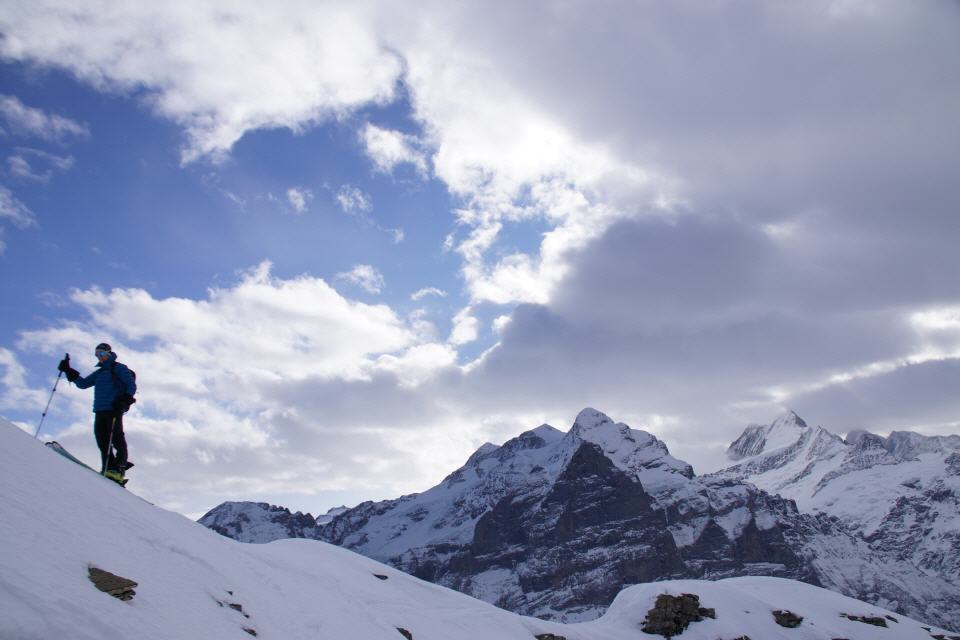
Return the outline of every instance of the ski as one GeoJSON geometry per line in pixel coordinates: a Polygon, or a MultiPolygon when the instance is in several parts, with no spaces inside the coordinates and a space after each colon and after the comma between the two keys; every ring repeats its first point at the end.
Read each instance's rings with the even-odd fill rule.
{"type": "MultiPolygon", "coordinates": [[[[115,483],[124,488],[128,481],[127,478],[116,479],[105,474],[101,474],[91,467],[74,456],[55,440],[44,444],[49,448],[69,460],[115,483]]],[[[132,463],[127,463],[127,469],[133,466],[132,463]]]]}

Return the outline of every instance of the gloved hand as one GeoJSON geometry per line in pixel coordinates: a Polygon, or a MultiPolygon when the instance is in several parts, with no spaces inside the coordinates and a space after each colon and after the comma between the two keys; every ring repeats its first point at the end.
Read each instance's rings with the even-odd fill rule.
{"type": "Polygon", "coordinates": [[[65,354],[65,356],[58,365],[58,370],[64,373],[69,382],[73,382],[80,377],[79,373],[70,366],[70,358],[69,354],[65,354]]]}
{"type": "Polygon", "coordinates": [[[136,399],[128,394],[124,394],[116,398],[113,404],[113,410],[124,413],[128,411],[131,405],[136,402],[136,399]]]}

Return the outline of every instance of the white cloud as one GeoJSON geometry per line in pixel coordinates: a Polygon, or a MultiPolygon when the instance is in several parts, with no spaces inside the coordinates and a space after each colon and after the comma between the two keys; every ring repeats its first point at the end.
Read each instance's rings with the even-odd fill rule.
{"type": "Polygon", "coordinates": [[[16,96],[0,95],[0,115],[4,120],[11,131],[24,136],[40,138],[49,141],[58,141],[71,136],[80,137],[89,136],[89,131],[86,126],[68,118],[54,114],[47,114],[43,110],[25,105],[16,96]]]}
{"type": "MultiPolygon", "coordinates": [[[[419,489],[442,478],[464,456],[475,437],[471,422],[428,389],[416,390],[443,375],[457,375],[455,349],[433,342],[432,330],[422,314],[413,314],[406,323],[387,307],[350,301],[320,279],[304,275],[284,281],[271,276],[269,262],[244,273],[234,286],[211,289],[205,299],[155,298],[141,289],[75,290],[70,299],[83,310],[84,320],[57,322],[52,327],[22,333],[17,347],[35,362],[49,363],[51,383],[64,350],[74,354],[73,365],[84,374],[93,368],[92,346],[108,338],[121,360],[138,371],[138,401],[126,422],[127,437],[137,466],[137,482],[149,499],[190,512],[202,511],[227,498],[253,498],[275,494],[313,496],[334,492],[328,499],[352,504],[373,495],[384,497],[419,489]]],[[[61,383],[54,409],[43,430],[85,459],[97,459],[89,426],[91,394],[61,383]]],[[[45,402],[49,389],[28,387],[24,367],[12,351],[0,348],[0,409],[33,412],[45,402]]]]}
{"type": "Polygon", "coordinates": [[[384,286],[384,279],[382,274],[376,269],[369,265],[361,264],[356,266],[350,271],[336,274],[336,279],[343,280],[360,287],[369,293],[374,294],[380,293],[384,286]]]}
{"type": "Polygon", "coordinates": [[[511,316],[507,315],[501,315],[494,319],[492,326],[495,333],[501,335],[505,330],[509,324],[511,320],[511,316]]]}
{"type": "Polygon", "coordinates": [[[423,288],[411,294],[411,300],[418,301],[427,296],[445,297],[447,293],[439,288],[433,287],[429,287],[423,288]]]}
{"type": "Polygon", "coordinates": [[[391,173],[397,165],[405,163],[412,164],[422,176],[427,174],[427,162],[424,153],[419,150],[420,143],[415,136],[392,130],[381,128],[368,122],[361,131],[360,136],[367,153],[373,160],[378,170],[385,173],[391,173]]]}
{"type": "MultiPolygon", "coordinates": [[[[273,127],[306,128],[331,116],[369,103],[392,100],[402,61],[416,114],[425,131],[424,139],[366,123],[358,134],[377,167],[385,172],[406,161],[425,174],[427,150],[432,154],[437,176],[468,203],[459,213],[461,223],[485,233],[504,221],[549,220],[567,243],[554,242],[553,255],[530,253],[528,263],[536,266],[518,275],[515,261],[501,265],[494,247],[497,233],[481,248],[469,241],[460,249],[468,263],[463,272],[476,302],[487,300],[518,302],[548,298],[564,262],[565,250],[581,246],[610,224],[610,212],[625,212],[598,204],[614,196],[633,213],[652,200],[663,201],[670,184],[649,167],[623,160],[604,143],[586,140],[568,127],[555,102],[530,100],[531,78],[512,78],[499,63],[508,48],[489,47],[501,37],[493,28],[501,22],[471,6],[429,5],[430,21],[417,20],[413,13],[386,5],[295,5],[291,13],[263,11],[253,3],[233,3],[227,11],[214,2],[193,3],[189,8],[122,3],[107,15],[55,1],[33,4],[30,11],[0,19],[4,31],[18,34],[1,45],[6,56],[65,67],[98,86],[122,90],[145,88],[154,111],[183,125],[189,138],[183,159],[222,155],[247,130],[273,127]],[[590,205],[573,209],[558,208],[551,193],[561,186],[582,196],[590,205]],[[130,43],[153,42],[148,49],[130,43]]],[[[345,211],[369,210],[369,195],[345,190],[337,196],[345,211]]],[[[518,25],[535,16],[520,10],[518,25]]],[[[549,60],[556,52],[538,52],[549,60]]]]}
{"type": "Polygon", "coordinates": [[[0,51],[6,58],[64,67],[92,84],[106,89],[145,92],[145,100],[155,112],[184,126],[188,137],[182,153],[184,161],[223,155],[248,129],[284,127],[297,130],[371,102],[390,101],[400,70],[399,61],[376,41],[370,8],[363,5],[297,3],[281,11],[265,11],[258,2],[240,0],[227,6],[213,1],[155,5],[138,2],[113,3],[108,11],[63,0],[34,1],[28,10],[4,12],[0,19],[0,30],[9,35],[0,42],[0,51]]]}
{"type": "Polygon", "coordinates": [[[402,356],[384,355],[377,362],[379,369],[396,374],[401,383],[406,386],[417,386],[434,377],[440,371],[454,367],[456,363],[457,353],[451,346],[434,343],[428,343],[409,348],[402,356]]]}
{"type": "Polygon", "coordinates": [[[292,187],[287,190],[287,199],[297,213],[303,213],[307,208],[307,203],[314,198],[311,190],[299,187],[292,187]]]}
{"type": "Polygon", "coordinates": [[[16,177],[34,180],[40,182],[46,182],[50,177],[51,173],[39,174],[34,174],[28,161],[21,156],[9,156],[7,159],[8,168],[11,174],[16,177]]]}
{"type": "Polygon", "coordinates": [[[14,155],[8,156],[7,162],[10,173],[16,177],[37,182],[45,183],[49,181],[53,174],[53,170],[67,171],[74,165],[74,158],[70,156],[60,156],[37,149],[20,147],[14,155]],[[37,163],[47,166],[45,170],[35,171],[30,159],[37,163]]]}
{"type": "Polygon", "coordinates": [[[335,196],[337,200],[344,212],[348,213],[359,212],[363,213],[368,212],[372,209],[372,204],[370,196],[357,187],[352,185],[342,185],[335,196]]]}
{"type": "Polygon", "coordinates": [[[479,322],[473,315],[473,308],[468,306],[460,310],[453,318],[453,326],[448,341],[452,345],[459,346],[473,342],[478,338],[479,332],[479,322]]]}
{"type": "Polygon", "coordinates": [[[420,308],[411,312],[408,316],[409,325],[421,341],[429,343],[436,342],[437,334],[436,326],[428,318],[429,314],[426,309],[420,308]]]}
{"type": "MultiPolygon", "coordinates": [[[[117,289],[107,292],[95,289],[73,291],[70,298],[96,321],[97,330],[117,337],[111,344],[152,342],[175,358],[186,358],[194,367],[236,367],[232,380],[249,375],[251,380],[269,380],[272,367],[263,363],[282,360],[285,375],[295,378],[316,376],[352,379],[366,377],[373,362],[371,355],[403,349],[411,344],[414,336],[388,307],[351,302],[322,280],[306,275],[283,281],[271,276],[271,264],[266,262],[244,273],[234,288],[212,288],[207,299],[197,301],[179,298],[155,299],[142,289],[117,289]]],[[[89,349],[78,332],[79,326],[67,325],[59,329],[24,333],[24,344],[46,346],[58,341],[86,353],[89,349]]],[[[186,384],[219,384],[215,379],[200,375],[186,384]]],[[[162,383],[177,388],[184,380],[162,383]]]]}
{"type": "MultiPolygon", "coordinates": [[[[27,383],[27,369],[17,359],[14,353],[8,349],[0,348],[0,399],[0,408],[7,410],[25,405],[33,407],[40,407],[36,413],[38,422],[40,420],[42,411],[48,399],[43,391],[30,388],[27,383]]],[[[47,388],[47,395],[51,391],[55,376],[51,376],[51,388],[47,388]]]]}
{"type": "Polygon", "coordinates": [[[0,185],[0,220],[8,220],[20,228],[24,228],[36,225],[36,219],[33,213],[27,206],[14,196],[12,192],[4,186],[0,185]]]}

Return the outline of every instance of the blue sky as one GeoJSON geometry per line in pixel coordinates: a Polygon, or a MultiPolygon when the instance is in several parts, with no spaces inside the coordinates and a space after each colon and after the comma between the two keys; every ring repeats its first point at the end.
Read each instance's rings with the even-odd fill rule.
{"type": "MultiPolygon", "coordinates": [[[[787,408],[838,433],[855,428],[953,433],[959,429],[960,291],[956,285],[960,155],[960,42],[955,4],[819,0],[798,6],[770,3],[562,3],[537,7],[503,3],[426,3],[402,10],[388,3],[198,3],[156,6],[51,1],[6,3],[0,17],[0,413],[34,430],[62,352],[71,351],[79,368],[93,367],[92,346],[106,339],[137,372],[142,392],[127,427],[139,490],[153,501],[194,516],[228,498],[269,501],[311,511],[424,489],[439,480],[485,441],[499,442],[546,421],[565,429],[585,405],[655,434],[700,472],[723,465],[723,450],[750,421],[768,422],[787,408]]],[[[88,394],[62,386],[43,430],[87,458],[95,459],[88,394]]]]}
{"type": "MultiPolygon", "coordinates": [[[[182,132],[167,122],[151,117],[134,98],[98,93],[65,74],[9,64],[4,69],[2,91],[33,108],[72,119],[90,133],[48,142],[14,132],[4,138],[7,158],[34,149],[72,159],[69,170],[53,171],[43,159],[27,154],[37,173],[52,172],[48,179],[8,175],[19,199],[29,202],[37,222],[11,238],[3,258],[29,278],[4,279],[3,291],[13,313],[4,316],[4,328],[9,335],[45,314],[39,292],[65,299],[72,287],[140,287],[159,297],[202,297],[211,284],[233,282],[238,271],[270,259],[275,275],[282,278],[309,272],[330,280],[360,264],[377,264],[389,283],[377,296],[403,311],[414,307],[409,295],[428,285],[457,295],[457,260],[442,248],[445,237],[454,229],[448,213],[455,201],[440,182],[423,179],[409,166],[387,175],[376,171],[357,137],[358,124],[372,122],[398,130],[417,130],[405,115],[405,102],[362,110],[341,122],[331,122],[297,134],[288,129],[256,130],[242,138],[223,162],[181,165],[182,132]],[[337,199],[346,189],[367,201],[348,210],[337,199]],[[299,212],[288,192],[292,189],[307,194],[299,212]]],[[[361,287],[350,293],[371,300],[361,287]]],[[[457,304],[445,299],[445,308],[457,304]]]]}

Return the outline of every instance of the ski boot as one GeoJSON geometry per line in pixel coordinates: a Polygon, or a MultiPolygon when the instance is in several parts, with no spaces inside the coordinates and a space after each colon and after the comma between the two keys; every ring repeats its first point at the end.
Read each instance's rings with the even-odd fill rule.
{"type": "Polygon", "coordinates": [[[127,480],[121,472],[114,470],[107,470],[104,474],[105,477],[115,482],[121,486],[125,486],[127,480]]]}

